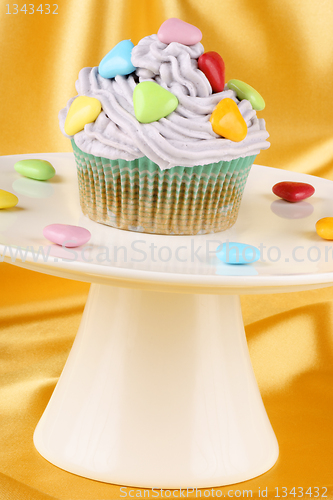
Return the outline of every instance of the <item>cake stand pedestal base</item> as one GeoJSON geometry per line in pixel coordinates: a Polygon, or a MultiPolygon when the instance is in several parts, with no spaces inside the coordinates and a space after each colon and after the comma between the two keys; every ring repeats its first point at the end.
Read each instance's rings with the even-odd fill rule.
{"type": "Polygon", "coordinates": [[[51,463],[70,472],[100,481],[138,487],[160,488],[211,487],[240,482],[262,474],[273,466],[278,456],[278,445],[261,399],[250,361],[238,295],[208,295],[154,292],[92,284],[80,327],[65,367],[48,405],[35,431],[34,440],[37,450],[51,463]]]}

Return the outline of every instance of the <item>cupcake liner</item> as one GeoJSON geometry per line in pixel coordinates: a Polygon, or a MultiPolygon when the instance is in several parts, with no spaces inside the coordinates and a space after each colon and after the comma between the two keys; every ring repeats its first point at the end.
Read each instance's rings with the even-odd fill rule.
{"type": "Polygon", "coordinates": [[[153,162],[146,157],[131,161],[106,159],[82,152],[72,139],[72,144],[77,167],[81,208],[84,214],[94,221],[114,227],[134,231],[159,234],[179,234],[188,235],[212,233],[227,229],[235,223],[246,181],[256,155],[201,166],[189,167],[177,166],[163,171],[153,162]]]}

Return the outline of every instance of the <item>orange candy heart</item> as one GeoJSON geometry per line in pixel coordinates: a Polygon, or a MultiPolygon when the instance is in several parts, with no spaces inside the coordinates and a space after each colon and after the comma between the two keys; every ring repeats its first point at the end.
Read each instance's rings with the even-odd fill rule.
{"type": "Polygon", "coordinates": [[[237,104],[231,98],[222,99],[215,108],[210,118],[213,130],[218,135],[236,142],[242,141],[247,136],[247,125],[238,108],[237,104]]]}

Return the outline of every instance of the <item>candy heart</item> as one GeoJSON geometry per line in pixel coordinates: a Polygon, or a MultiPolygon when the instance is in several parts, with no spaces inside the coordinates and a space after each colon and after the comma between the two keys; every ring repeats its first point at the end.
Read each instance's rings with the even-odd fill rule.
{"type": "Polygon", "coordinates": [[[129,40],[123,40],[116,45],[102,60],[99,65],[98,71],[101,76],[105,78],[113,78],[117,75],[121,75],[125,76],[135,71],[136,67],[132,65],[131,59],[131,55],[134,44],[129,40]]]}
{"type": "Polygon", "coordinates": [[[32,179],[39,180],[43,181],[51,179],[56,173],[54,168],[51,163],[45,160],[35,159],[27,159],[25,160],[21,160],[14,164],[14,169],[19,173],[24,176],[32,179]]]}
{"type": "Polygon", "coordinates": [[[216,256],[223,262],[227,264],[247,264],[255,262],[260,259],[260,253],[259,249],[251,245],[242,243],[234,242],[226,242],[219,246],[216,251],[216,256]]]}
{"type": "Polygon", "coordinates": [[[261,95],[252,87],[244,82],[234,79],[228,81],[227,85],[229,89],[234,90],[239,100],[245,99],[249,101],[254,109],[258,111],[265,109],[265,102],[261,95]]]}
{"type": "Polygon", "coordinates": [[[101,111],[101,104],[99,100],[95,98],[84,96],[78,96],[72,103],[68,111],[64,126],[64,129],[67,135],[71,136],[75,135],[79,131],[83,130],[85,125],[92,122],[96,120],[101,111]]]}
{"type": "Polygon", "coordinates": [[[201,31],[196,27],[177,18],[170,18],[163,23],[160,27],[158,31],[157,35],[160,41],[166,44],[173,42],[177,42],[186,45],[193,45],[201,41],[202,37],[201,31]]]}
{"type": "Polygon", "coordinates": [[[198,67],[205,75],[209,81],[211,85],[213,92],[222,92],[224,88],[225,82],[225,66],[224,62],[222,58],[217,52],[212,51],[203,54],[199,57],[198,62],[198,67]]]}
{"type": "Polygon", "coordinates": [[[316,226],[316,231],[318,235],[322,238],[326,240],[333,240],[333,217],[326,217],[317,221],[316,226]]]}
{"type": "Polygon", "coordinates": [[[43,231],[44,237],[50,241],[59,245],[70,248],[80,246],[88,242],[91,237],[91,233],[86,229],[82,227],[78,226],[63,224],[52,224],[45,227],[43,231]]]}
{"type": "Polygon", "coordinates": [[[278,183],[273,186],[272,190],[275,195],[287,201],[294,203],[305,199],[313,195],[315,191],[314,187],[310,184],[306,183],[291,181],[284,181],[278,183]]]}
{"type": "Polygon", "coordinates": [[[133,102],[135,115],[138,121],[142,123],[149,123],[160,119],[167,116],[177,108],[178,104],[178,100],[176,96],[163,88],[155,82],[145,81],[140,83],[135,87],[133,95],[133,102]]]}
{"type": "Polygon", "coordinates": [[[19,200],[18,199],[15,195],[11,193],[4,190],[0,189],[0,209],[12,208],[12,207],[16,206],[19,200]]]}
{"type": "Polygon", "coordinates": [[[247,125],[238,108],[236,103],[231,98],[225,98],[218,103],[210,118],[213,130],[215,133],[233,141],[238,142],[244,139],[247,134],[247,125]]]}

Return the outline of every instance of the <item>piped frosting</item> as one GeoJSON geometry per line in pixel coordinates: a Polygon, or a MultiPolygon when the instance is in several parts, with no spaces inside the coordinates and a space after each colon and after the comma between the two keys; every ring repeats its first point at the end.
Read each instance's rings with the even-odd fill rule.
{"type": "MultiPolygon", "coordinates": [[[[145,156],[159,165],[162,170],[179,165],[191,167],[253,155],[270,146],[266,139],[269,135],[265,128],[265,120],[257,118],[256,113],[249,101],[245,99],[239,101],[235,92],[226,86],[222,92],[213,93],[210,83],[204,73],[198,69],[198,58],[205,52],[202,43],[187,46],[177,42],[166,44],[160,41],[155,34],[142,39],[132,50],[131,61],[136,70],[128,76],[117,76],[111,79],[103,78],[99,73],[97,67],[84,69],[80,71],[76,86],[77,94],[97,98],[102,106],[102,111],[94,122],[86,124],[83,130],[74,135],[75,144],[84,152],[111,159],[133,160],[145,156]],[[144,81],[153,81],[174,94],[178,100],[178,106],[171,114],[151,123],[140,123],[136,118],[133,105],[133,92],[138,83],[144,81]],[[236,142],[220,136],[213,131],[210,118],[218,103],[225,98],[233,99],[247,126],[247,135],[242,141],[236,142]]],[[[59,115],[61,129],[65,136],[73,138],[65,133],[64,125],[69,108],[75,98],[71,98],[59,115]]]]}

